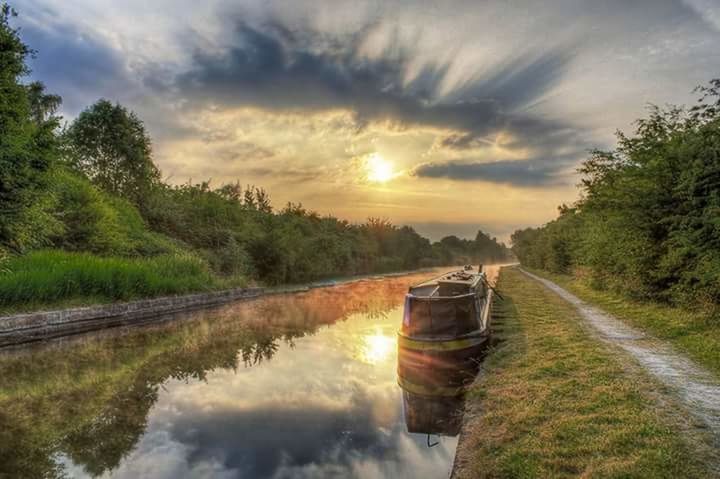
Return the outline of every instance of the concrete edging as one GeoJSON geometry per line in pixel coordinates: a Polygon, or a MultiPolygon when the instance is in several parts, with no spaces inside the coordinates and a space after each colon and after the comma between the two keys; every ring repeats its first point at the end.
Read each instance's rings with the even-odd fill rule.
{"type": "Polygon", "coordinates": [[[158,320],[167,315],[218,305],[238,300],[259,297],[265,293],[265,288],[240,288],[207,293],[202,293],[180,296],[170,296],[127,302],[75,308],[62,310],[27,313],[0,317],[0,347],[14,345],[122,325],[145,323],[154,319],[158,320]]]}

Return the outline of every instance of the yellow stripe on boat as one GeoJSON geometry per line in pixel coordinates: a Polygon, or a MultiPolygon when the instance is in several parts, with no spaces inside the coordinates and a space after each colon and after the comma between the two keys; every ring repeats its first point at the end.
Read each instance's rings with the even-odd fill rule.
{"type": "Polygon", "coordinates": [[[398,385],[404,390],[411,393],[426,396],[458,396],[464,391],[465,387],[463,386],[458,387],[446,386],[428,386],[410,382],[401,376],[398,376],[398,385]]]}
{"type": "Polygon", "coordinates": [[[424,341],[411,339],[399,333],[398,338],[398,345],[405,348],[420,351],[452,351],[464,349],[482,344],[486,340],[486,336],[477,336],[470,338],[447,340],[430,340],[424,341]]]}

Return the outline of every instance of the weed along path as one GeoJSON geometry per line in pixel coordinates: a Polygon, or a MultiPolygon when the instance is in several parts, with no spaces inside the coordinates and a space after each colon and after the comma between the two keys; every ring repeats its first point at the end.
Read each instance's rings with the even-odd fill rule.
{"type": "Polygon", "coordinates": [[[694,418],[712,434],[714,442],[720,446],[720,381],[712,374],[675,350],[669,345],[650,336],[635,328],[628,325],[599,309],[590,305],[551,281],[521,269],[525,274],[541,283],[577,308],[580,315],[597,333],[602,340],[620,348],[633,357],[637,362],[670,390],[694,418]]]}

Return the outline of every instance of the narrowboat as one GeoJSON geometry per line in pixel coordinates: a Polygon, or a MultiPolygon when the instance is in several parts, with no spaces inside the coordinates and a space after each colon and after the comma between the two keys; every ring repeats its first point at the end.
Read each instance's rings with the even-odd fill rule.
{"type": "Polygon", "coordinates": [[[398,335],[400,381],[413,383],[414,371],[419,371],[426,380],[428,368],[438,372],[444,379],[454,381],[453,375],[463,376],[465,371],[472,368],[477,362],[489,338],[489,325],[493,291],[481,266],[477,268],[466,266],[462,270],[449,272],[431,280],[410,287],[405,299],[405,306],[402,325],[398,335]]]}

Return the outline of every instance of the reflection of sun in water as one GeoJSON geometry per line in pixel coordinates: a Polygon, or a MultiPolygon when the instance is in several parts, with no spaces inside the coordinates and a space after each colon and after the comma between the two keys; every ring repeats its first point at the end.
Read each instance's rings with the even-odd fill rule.
{"type": "Polygon", "coordinates": [[[378,363],[386,359],[393,349],[395,342],[393,338],[383,335],[379,330],[375,334],[364,336],[363,357],[366,362],[373,364],[378,363]]]}
{"type": "Polygon", "coordinates": [[[384,183],[392,179],[395,175],[393,172],[393,167],[391,163],[386,160],[378,153],[373,153],[366,158],[367,179],[372,182],[384,183]]]}

